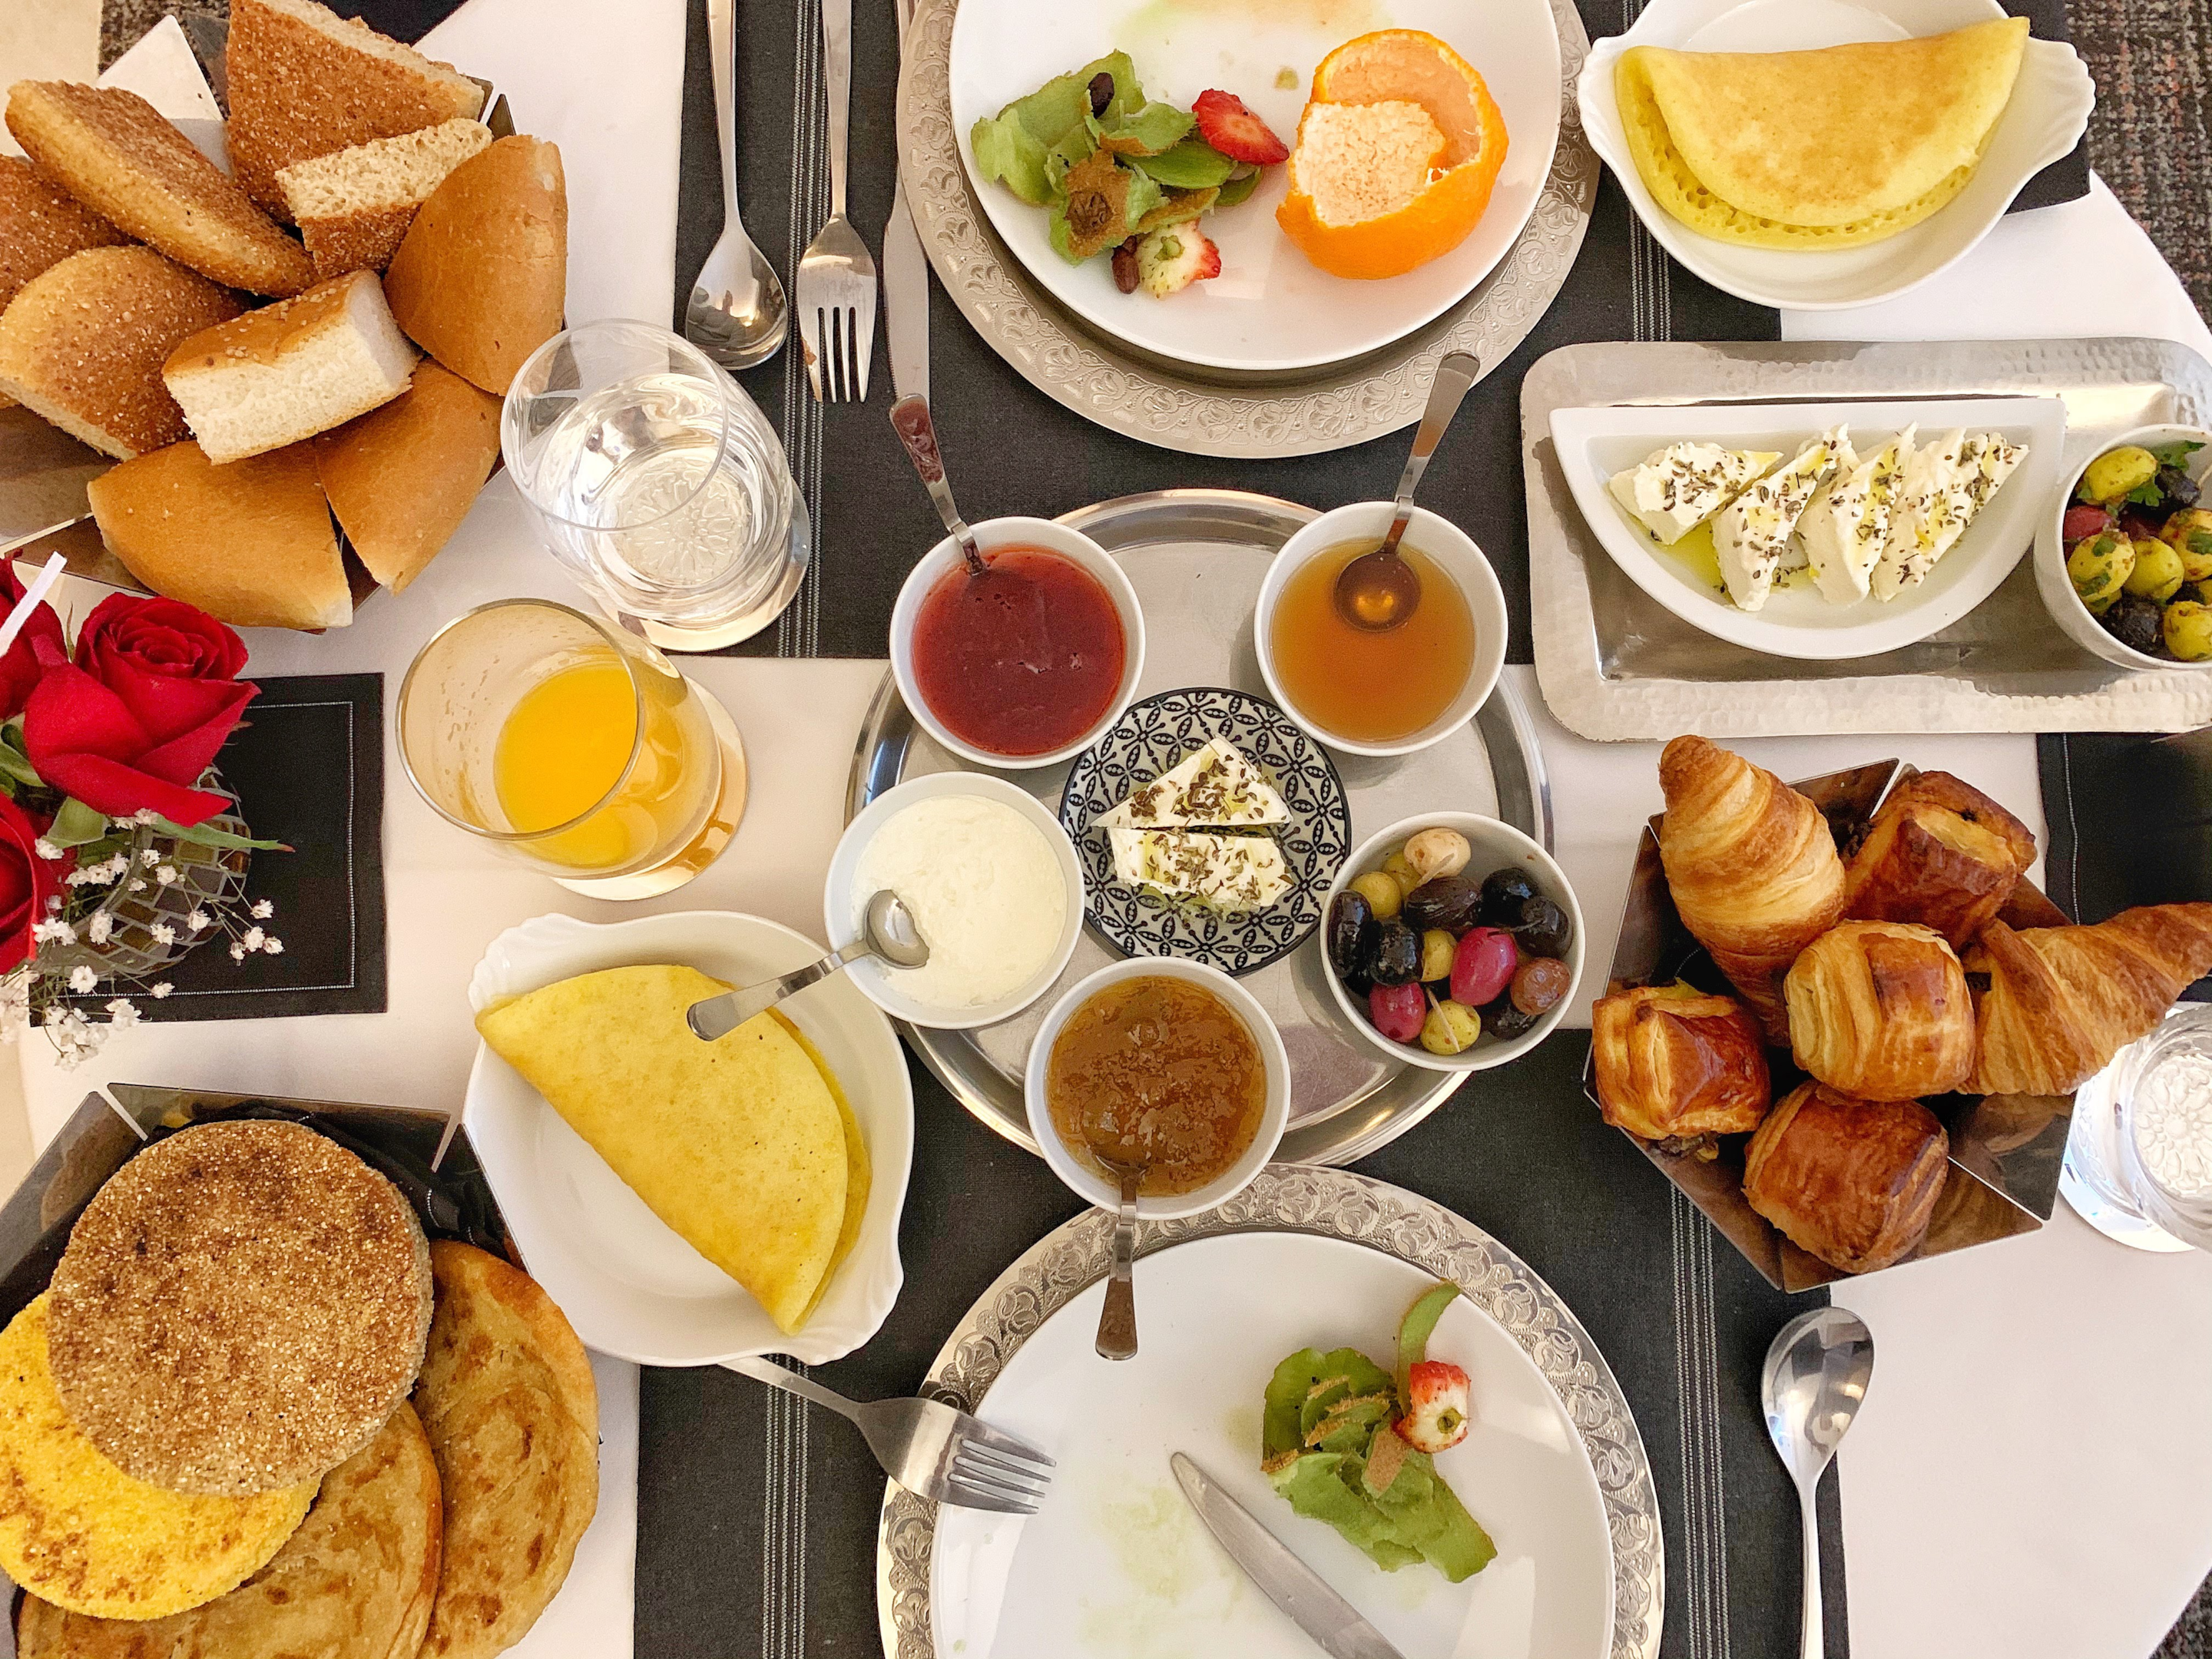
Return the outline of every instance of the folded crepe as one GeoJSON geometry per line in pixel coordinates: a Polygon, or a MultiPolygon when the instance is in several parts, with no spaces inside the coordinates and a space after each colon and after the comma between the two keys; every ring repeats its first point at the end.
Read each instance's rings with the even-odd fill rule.
{"type": "Polygon", "coordinates": [[[2009,100],[2021,64],[2030,27],[2024,18],[2003,18],[1923,39],[1778,53],[1705,53],[1637,46],[1621,55],[1615,85],[1631,152],[1646,186],[1669,215],[1708,237],[1753,246],[1816,250],[1861,246],[1895,235],[1946,206],[1969,182],[2009,100]]]}

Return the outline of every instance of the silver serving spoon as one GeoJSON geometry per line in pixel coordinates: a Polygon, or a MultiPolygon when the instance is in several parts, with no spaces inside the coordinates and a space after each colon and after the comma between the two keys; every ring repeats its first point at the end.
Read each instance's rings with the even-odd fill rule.
{"type": "Polygon", "coordinates": [[[704,1041],[715,1041],[801,989],[836,973],[854,960],[872,955],[901,968],[919,968],[928,961],[931,949],[919,933],[910,913],[894,892],[880,889],[871,896],[864,910],[861,936],[845,947],[780,978],[725,994],[690,1005],[686,1020],[694,1035],[704,1041]]]}
{"type": "Polygon", "coordinates": [[[1102,1358],[1118,1361],[1133,1358],[1138,1352],[1133,1270],[1139,1189],[1146,1165],[1115,1158],[1087,1130],[1085,1139],[1097,1161],[1119,1183],[1119,1205],[1111,1247],[1111,1266],[1096,1338],[1096,1351],[1102,1358]]]}
{"type": "Polygon", "coordinates": [[[1349,562],[1339,574],[1334,593],[1335,607],[1345,621],[1364,630],[1382,632],[1399,626],[1413,614],[1420,601],[1420,579],[1396,550],[1411,520],[1415,490],[1429,461],[1465,396],[1481,374],[1479,360],[1468,352],[1452,352],[1442,359],[1435,372],[1417,434],[1396,493],[1395,515],[1381,546],[1349,562]]]}
{"type": "Polygon", "coordinates": [[[708,0],[708,33],[726,223],[696,277],[686,307],[684,336],[726,370],[752,368],[781,349],[788,331],[788,307],[784,289],[774,270],[742,227],[737,188],[733,90],[735,0],[708,0]]]}
{"type": "Polygon", "coordinates": [[[1816,1495],[1819,1482],[1863,1401],[1875,1363],[1872,1334],[1857,1315],[1831,1306],[1814,1310],[1790,1321],[1774,1339],[1765,1358],[1760,1386],[1769,1435],[1795,1483],[1800,1498],[1803,1558],[1801,1659],[1824,1659],[1825,1650],[1816,1495]]]}
{"type": "Polygon", "coordinates": [[[890,417],[913,465],[950,535],[957,540],[971,577],[987,575],[991,568],[983,558],[972,531],[959,513],[950,487],[926,396],[915,392],[899,398],[890,408],[890,417]]]}

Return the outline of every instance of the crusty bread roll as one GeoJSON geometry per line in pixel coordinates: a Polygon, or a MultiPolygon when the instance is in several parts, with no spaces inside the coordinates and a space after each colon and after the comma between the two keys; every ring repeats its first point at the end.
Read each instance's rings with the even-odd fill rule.
{"type": "Polygon", "coordinates": [[[204,329],[240,314],[237,296],[149,248],[111,246],[73,253],[26,284],[0,317],[0,389],[77,439],[123,460],[173,444],[185,436],[185,416],[161,381],[161,366],[179,343],[204,329]]]}
{"type": "Polygon", "coordinates": [[[258,294],[281,297],[298,294],[313,282],[313,267],[304,250],[256,209],[242,191],[145,100],[129,91],[61,82],[21,81],[9,88],[5,118],[9,131],[42,171],[118,228],[216,282],[258,294]]]}
{"type": "Polygon", "coordinates": [[[413,131],[455,118],[475,118],[483,108],[483,91],[474,81],[355,20],[341,17],[313,0],[233,0],[226,55],[229,112],[227,143],[240,183],[251,198],[273,215],[287,212],[285,193],[275,175],[289,165],[372,140],[413,131]]]}
{"type": "Polygon", "coordinates": [[[88,484],[88,494],[105,543],[138,580],[155,592],[195,605],[234,627],[282,627],[308,630],[346,625],[353,617],[349,588],[310,446],[301,444],[217,468],[189,439],[116,466],[88,484]]]}
{"type": "Polygon", "coordinates": [[[360,271],[315,287],[299,296],[217,325],[184,340],[167,360],[161,374],[207,457],[220,465],[313,437],[389,401],[406,390],[417,355],[391,316],[374,272],[360,271]]]}
{"type": "Polygon", "coordinates": [[[456,166],[490,146],[492,135],[479,121],[459,118],[416,131],[376,140],[285,167],[276,175],[319,277],[328,278],[358,270],[382,270],[395,254],[418,209],[456,166]]]}
{"type": "Polygon", "coordinates": [[[320,478],[331,507],[362,562],[379,581],[396,592],[403,589],[429,563],[458,527],[498,459],[501,401],[428,359],[416,367],[411,388],[393,401],[316,439],[314,447],[320,478]]]}
{"type": "Polygon", "coordinates": [[[31,162],[21,157],[0,157],[0,311],[3,311],[21,288],[64,258],[88,248],[119,245],[129,240],[112,224],[39,173],[31,162]]]}
{"type": "Polygon", "coordinates": [[[413,340],[448,368],[487,391],[504,395],[524,360],[560,329],[565,301],[567,222],[565,185],[558,148],[546,140],[515,136],[501,140],[453,170],[421,209],[386,274],[386,291],[394,315],[413,340]]]}

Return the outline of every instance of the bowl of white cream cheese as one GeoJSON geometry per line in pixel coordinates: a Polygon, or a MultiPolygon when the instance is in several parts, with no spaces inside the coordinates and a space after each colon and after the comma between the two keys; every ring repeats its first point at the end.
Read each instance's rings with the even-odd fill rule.
{"type": "Polygon", "coordinates": [[[1000,779],[976,773],[947,772],[916,778],[884,793],[849,823],[830,862],[824,898],[825,926],[833,947],[842,948],[860,936],[864,908],[874,891],[886,888],[899,894],[931,952],[922,967],[903,969],[869,957],[847,969],[860,990],[886,1012],[918,1026],[969,1030],[1010,1018],[1037,1000],[1058,980],[1071,958],[1084,921],[1084,884],[1076,850],[1058,822],[1031,794],[1000,779]]]}

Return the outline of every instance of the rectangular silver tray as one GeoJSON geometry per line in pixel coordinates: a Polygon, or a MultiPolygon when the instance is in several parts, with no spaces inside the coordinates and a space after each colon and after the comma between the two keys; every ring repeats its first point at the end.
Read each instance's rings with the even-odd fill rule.
{"type": "Polygon", "coordinates": [[[2042,607],[2029,557],[1974,611],[1919,644],[1875,657],[1826,663],[1781,659],[1713,638],[1663,609],[1619,569],[1583,520],[1553,449],[1547,422],[1554,408],[1614,404],[1698,404],[2058,394],[2068,407],[2067,477],[2116,432],[2151,422],[2212,423],[2212,364],[2179,343],[2143,337],[1922,343],[1595,343],[1565,347],[1540,359],[1522,382],[1522,414],[1535,666],[1545,701],[1565,726],[1587,738],[1612,741],[1662,739],[1691,730],[1717,738],[1826,732],[2182,731],[2212,723],[2212,672],[2130,672],[2103,663],[2069,641],[2042,607]]]}

